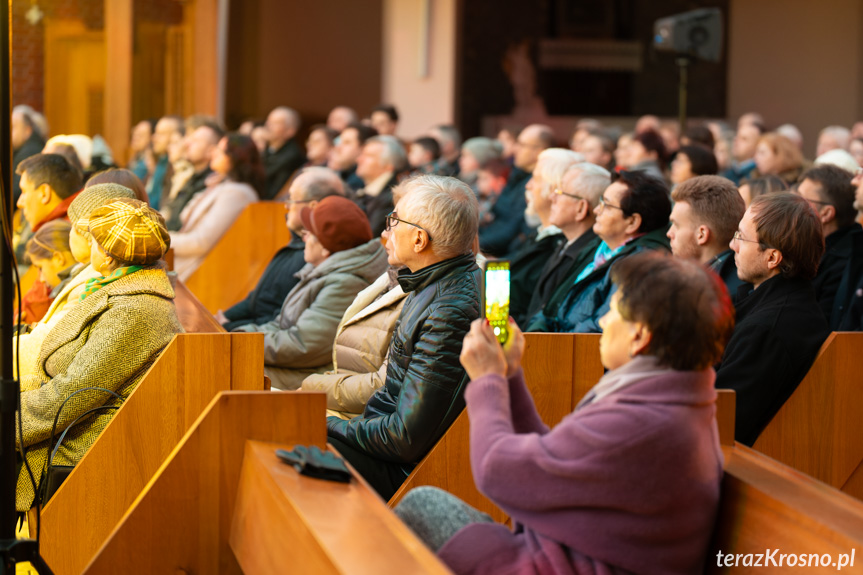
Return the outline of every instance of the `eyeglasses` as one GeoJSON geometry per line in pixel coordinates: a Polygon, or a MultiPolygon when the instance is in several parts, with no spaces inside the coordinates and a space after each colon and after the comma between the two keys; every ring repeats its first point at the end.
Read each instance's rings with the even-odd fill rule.
{"type": "Polygon", "coordinates": [[[733,238],[734,240],[753,243],[760,244],[760,242],[756,240],[750,240],[743,237],[742,238],[742,234],[739,230],[735,232],[734,231],[733,238]]]}
{"type": "Polygon", "coordinates": [[[603,209],[607,208],[611,208],[618,209],[622,211],[624,211],[622,207],[608,203],[604,196],[604,195],[599,197],[599,204],[603,209]]]}
{"type": "Polygon", "coordinates": [[[309,203],[313,201],[314,200],[294,200],[288,199],[284,201],[284,203],[286,208],[289,208],[294,205],[298,204],[309,203]]]}
{"type": "Polygon", "coordinates": [[[565,192],[561,189],[559,188],[555,188],[553,192],[557,195],[562,195],[573,198],[579,200],[589,201],[587,199],[583,197],[578,195],[565,192]]]}
{"type": "Polygon", "coordinates": [[[429,241],[433,241],[432,240],[431,234],[423,227],[413,223],[403,220],[402,220],[395,216],[396,212],[394,211],[387,215],[386,220],[386,230],[389,231],[394,227],[400,222],[413,226],[425,232],[428,236],[429,241]]]}
{"type": "Polygon", "coordinates": [[[803,196],[798,191],[797,194],[804,198],[807,202],[822,205],[831,205],[829,206],[835,205],[831,203],[823,201],[810,199],[803,196]]]}

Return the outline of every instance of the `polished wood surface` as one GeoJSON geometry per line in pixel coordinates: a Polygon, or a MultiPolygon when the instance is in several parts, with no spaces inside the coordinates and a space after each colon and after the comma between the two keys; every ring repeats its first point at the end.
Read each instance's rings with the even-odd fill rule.
{"type": "Polygon", "coordinates": [[[175,286],[175,298],[174,302],[178,317],[184,329],[188,333],[226,333],[225,329],[184,284],[178,279],[175,286]]]}
{"type": "Polygon", "coordinates": [[[165,263],[169,272],[174,270],[174,252],[173,248],[169,248],[165,253],[162,258],[165,263]]]}
{"type": "Polygon", "coordinates": [[[451,573],[386,506],[376,493],[363,482],[340,483],[307,477],[279,460],[274,452],[276,448],[293,449],[291,445],[278,445],[251,441],[246,443],[230,540],[231,547],[244,573],[275,575],[288,572],[324,574],[387,575],[435,573],[451,573]]]}
{"type": "MultiPolygon", "coordinates": [[[[538,411],[544,422],[552,427],[573,411],[578,403],[605,373],[599,358],[599,334],[563,334],[525,333],[525,351],[522,363],[527,385],[534,399],[538,411]]],[[[418,465],[388,503],[393,508],[412,488],[423,485],[431,485],[448,491],[475,507],[491,515],[496,521],[505,522],[509,517],[476,489],[473,478],[470,463],[469,415],[464,411],[436,445],[418,465]]],[[[733,391],[720,389],[717,400],[717,419],[721,445],[733,445],[735,399],[733,391]]]]}
{"type": "Polygon", "coordinates": [[[248,206],[207,256],[199,268],[188,278],[187,286],[211,313],[226,309],[245,298],[255,286],[275,253],[290,242],[290,234],[285,221],[285,205],[279,202],[258,202],[248,206]]]}
{"type": "Polygon", "coordinates": [[[42,511],[41,553],[57,575],[80,573],[184,435],[219,391],[235,389],[264,389],[262,334],[180,334],[174,338],[72,473],[42,511]]]}
{"type": "Polygon", "coordinates": [[[832,561],[837,561],[840,555],[856,551],[854,567],[849,564],[840,572],[863,573],[863,503],[740,444],[727,450],[720,508],[713,543],[707,557],[706,573],[785,573],[798,570],[808,573],[839,573],[837,566],[803,567],[775,566],[762,560],[762,567],[719,567],[717,554],[764,554],[766,550],[778,549],[775,559],[778,564],[779,554],[808,554],[824,555],[830,553],[832,561]]]}
{"type": "Polygon", "coordinates": [[[863,464],[863,394],[861,390],[863,375],[863,333],[848,333],[834,332],[827,339],[805,378],[755,442],[754,449],[860,499],[863,499],[863,472],[859,470],[863,464]]]}
{"type": "MultiPolygon", "coordinates": [[[[246,441],[251,440],[275,443],[326,446],[325,394],[304,392],[284,393],[231,391],[219,393],[172,452],[110,535],[83,573],[100,574],[148,575],[158,573],[238,574],[243,572],[228,544],[246,441]]],[[[285,553],[294,553],[294,541],[283,540],[285,553]]],[[[332,518],[337,519],[338,503],[332,502],[332,518]]],[[[375,537],[374,532],[364,536],[375,537]]]]}

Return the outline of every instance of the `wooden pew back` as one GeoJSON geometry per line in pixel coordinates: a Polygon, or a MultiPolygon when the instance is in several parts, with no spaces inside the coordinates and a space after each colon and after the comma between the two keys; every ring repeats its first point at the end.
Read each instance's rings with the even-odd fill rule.
{"type": "Polygon", "coordinates": [[[175,286],[175,304],[177,315],[186,333],[226,333],[225,329],[185,285],[178,279],[175,286]]]}
{"type": "Polygon", "coordinates": [[[183,436],[218,392],[224,390],[264,390],[262,334],[179,334],[173,339],[91,448],[42,511],[42,555],[57,575],[80,573],[183,436]]]}
{"type": "Polygon", "coordinates": [[[758,451],[860,499],[863,499],[863,394],[860,389],[863,378],[863,333],[834,333],[828,337],[806,377],[761,434],[753,447],[758,451]]]}
{"type": "MultiPolygon", "coordinates": [[[[255,440],[275,443],[326,446],[325,395],[312,393],[223,392],[217,395],[176,447],[107,539],[84,573],[93,574],[211,573],[238,574],[242,572],[228,543],[246,441],[255,440]]],[[[285,566],[290,563],[292,554],[302,551],[293,541],[284,540],[285,566]]],[[[331,516],[334,522],[341,519],[334,511],[331,516]]]]}
{"type": "Polygon", "coordinates": [[[360,479],[347,484],[318,480],[301,475],[278,459],[274,452],[275,447],[289,449],[293,447],[251,441],[246,444],[230,541],[231,547],[244,572],[265,575],[276,575],[287,572],[286,561],[290,562],[290,571],[298,573],[350,573],[360,575],[451,573],[384,504],[371,488],[360,479]],[[289,539],[294,550],[290,554],[277,552],[289,539]],[[340,528],[333,526],[334,521],[340,523],[340,528]]]}
{"type": "MultiPolygon", "coordinates": [[[[561,334],[525,333],[526,345],[522,364],[527,384],[542,419],[548,426],[554,426],[575,409],[578,403],[603,375],[604,369],[599,358],[599,334],[561,334]]],[[[466,411],[460,415],[438,443],[417,466],[402,486],[390,500],[389,505],[393,508],[410,489],[423,485],[435,486],[448,491],[501,522],[507,522],[508,516],[476,489],[471,471],[469,449],[469,419],[466,411]]],[[[717,401],[717,419],[722,445],[733,445],[734,423],[734,392],[721,389],[717,401]]]]}
{"type": "Polygon", "coordinates": [[[726,450],[726,462],[722,488],[722,497],[712,545],[706,560],[706,574],[715,574],[750,570],[759,573],[786,573],[794,570],[781,555],[798,555],[794,560],[798,567],[804,565],[799,556],[805,555],[805,573],[836,573],[841,554],[846,554],[843,572],[860,573],[863,556],[857,555],[852,569],[850,563],[852,550],[863,551],[863,503],[738,443],[733,449],[726,450]],[[825,553],[830,555],[830,565],[821,565],[820,569],[813,567],[811,555],[818,555],[820,564],[825,553]],[[759,569],[753,567],[761,554],[759,569]],[[765,558],[775,549],[772,560],[765,558]]]}
{"type": "Polygon", "coordinates": [[[280,202],[260,202],[249,204],[204,260],[201,265],[188,279],[187,286],[213,315],[220,309],[226,309],[243,299],[255,286],[275,253],[290,242],[290,232],[286,225],[284,204],[280,202]]]}

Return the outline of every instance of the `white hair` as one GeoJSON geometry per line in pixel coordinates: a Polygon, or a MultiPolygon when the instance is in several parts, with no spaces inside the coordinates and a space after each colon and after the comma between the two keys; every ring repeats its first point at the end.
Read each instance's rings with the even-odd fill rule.
{"type": "Polygon", "coordinates": [[[381,156],[381,160],[385,163],[391,165],[394,171],[398,172],[404,169],[407,164],[407,156],[404,148],[398,138],[388,135],[380,135],[369,138],[365,143],[378,143],[382,144],[383,150],[381,156]]]}
{"type": "Polygon", "coordinates": [[[791,141],[800,148],[802,148],[803,142],[803,136],[799,129],[794,124],[783,124],[776,129],[776,133],[785,137],[791,141]]]}
{"type": "Polygon", "coordinates": [[[604,191],[611,183],[611,175],[609,171],[595,164],[585,162],[581,162],[573,165],[568,168],[561,179],[563,183],[569,183],[562,191],[582,197],[586,200],[592,209],[598,205],[600,197],[604,191]],[[572,174],[576,174],[567,182],[566,177],[572,174]]]}
{"type": "Polygon", "coordinates": [[[542,193],[542,198],[548,198],[555,188],[560,187],[563,176],[569,167],[580,162],[584,162],[585,157],[581,154],[568,149],[560,148],[549,148],[542,151],[539,155],[534,171],[544,182],[542,193]]]}
{"type": "Polygon", "coordinates": [[[279,106],[274,109],[273,112],[278,112],[279,114],[284,116],[288,127],[298,131],[301,126],[301,117],[297,111],[287,106],[279,106]]]}
{"type": "Polygon", "coordinates": [[[841,149],[847,149],[850,143],[851,135],[850,130],[842,126],[833,125],[826,127],[820,132],[819,137],[826,135],[830,136],[834,139],[841,149]]]}
{"type": "Polygon", "coordinates": [[[448,258],[470,253],[478,231],[479,211],[476,196],[470,187],[456,178],[433,175],[417,175],[403,182],[399,187],[404,190],[404,195],[399,204],[401,211],[399,216],[409,216],[412,222],[424,228],[432,239],[432,245],[437,255],[448,258]]]}

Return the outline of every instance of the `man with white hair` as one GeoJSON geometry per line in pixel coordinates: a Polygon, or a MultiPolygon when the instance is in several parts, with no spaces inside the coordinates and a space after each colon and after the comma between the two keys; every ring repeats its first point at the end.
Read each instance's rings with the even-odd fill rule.
{"type": "Polygon", "coordinates": [[[296,170],[304,164],[306,159],[295,137],[301,125],[300,115],[290,107],[281,106],[272,110],[265,121],[268,134],[268,144],[263,154],[263,161],[266,177],[265,187],[261,196],[262,200],[269,200],[275,198],[296,170]]]}
{"type": "Polygon", "coordinates": [[[399,274],[398,281],[408,297],[399,317],[389,350],[385,385],[370,398],[362,416],[349,420],[327,417],[328,440],[386,501],[395,493],[416,465],[435,444],[459,414],[464,406],[463,394],[468,378],[459,360],[462,343],[472,321],[480,317],[479,297],[482,275],[471,249],[477,233],[478,207],[475,195],[467,185],[454,178],[422,174],[401,183],[406,193],[388,219],[385,234],[390,264],[400,263],[406,266],[399,274]]]}
{"type": "Polygon", "coordinates": [[[817,145],[816,157],[820,156],[830,150],[837,149],[847,150],[851,139],[851,134],[849,130],[842,126],[835,125],[826,127],[820,132],[817,145]]]}
{"type": "Polygon", "coordinates": [[[524,215],[527,221],[536,219],[540,223],[531,232],[522,246],[509,257],[511,261],[511,283],[510,314],[519,325],[524,325],[530,301],[540,275],[545,264],[565,240],[561,230],[550,222],[552,206],[552,197],[561,185],[562,177],[568,168],[583,159],[581,154],[562,148],[549,148],[540,153],[531,177],[526,186],[527,194],[527,208],[524,215]]]}
{"type": "Polygon", "coordinates": [[[553,294],[561,285],[574,283],[577,276],[590,261],[601,241],[592,230],[596,217],[594,211],[603,192],[611,184],[611,175],[609,171],[595,164],[582,162],[569,167],[563,175],[560,186],[553,190],[549,222],[562,231],[565,241],[545,264],[536,283],[528,308],[527,318],[532,318],[544,308],[553,294]]]}
{"type": "Polygon", "coordinates": [[[524,128],[519,134],[515,148],[514,166],[506,185],[492,209],[494,220],[480,230],[480,245],[483,252],[495,257],[501,257],[507,254],[522,241],[525,228],[524,211],[526,207],[526,185],[542,151],[553,146],[553,130],[546,125],[534,124],[524,128]]]}
{"type": "Polygon", "coordinates": [[[364,182],[364,187],[356,192],[355,201],[367,215],[374,235],[380,235],[386,225],[386,217],[393,209],[393,198],[392,189],[397,182],[397,174],[407,166],[406,152],[398,139],[393,136],[376,136],[367,140],[357,160],[356,175],[364,182]]]}

